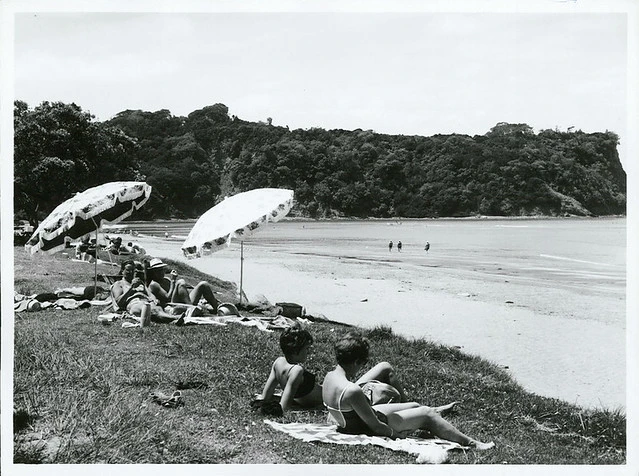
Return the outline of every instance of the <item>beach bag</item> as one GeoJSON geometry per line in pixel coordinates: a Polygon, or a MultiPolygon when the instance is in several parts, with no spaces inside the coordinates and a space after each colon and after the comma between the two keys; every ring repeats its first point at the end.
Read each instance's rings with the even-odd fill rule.
{"type": "Polygon", "coordinates": [[[398,390],[394,387],[386,383],[375,380],[370,380],[361,386],[363,392],[371,405],[390,403],[399,403],[401,400],[401,396],[398,390]]]}
{"type": "Polygon", "coordinates": [[[275,304],[281,308],[280,314],[284,316],[289,318],[294,319],[298,317],[302,317],[303,313],[303,308],[300,304],[285,302],[279,302],[275,304]]]}

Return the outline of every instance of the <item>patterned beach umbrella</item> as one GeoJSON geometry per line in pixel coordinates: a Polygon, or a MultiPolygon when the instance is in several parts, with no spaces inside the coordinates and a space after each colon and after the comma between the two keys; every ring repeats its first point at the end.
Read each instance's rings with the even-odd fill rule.
{"type": "Polygon", "coordinates": [[[149,198],[152,188],[144,182],[112,182],[91,188],[67,200],[54,209],[52,213],[44,219],[24,246],[32,254],[37,252],[52,253],[65,248],[65,238],[77,239],[90,233],[95,232],[104,224],[111,224],[116,223],[128,217],[136,210],[143,206],[149,198]]]}
{"type": "Polygon", "coordinates": [[[182,247],[182,251],[187,258],[194,258],[209,254],[229,246],[232,240],[242,241],[260,227],[269,222],[276,222],[285,216],[290,210],[293,204],[294,191],[286,189],[262,188],[237,194],[226,199],[210,209],[200,217],[193,227],[182,247]]]}
{"type": "Polygon", "coordinates": [[[194,258],[210,254],[223,248],[230,246],[232,240],[239,240],[241,244],[240,273],[239,302],[242,303],[243,291],[243,240],[260,227],[270,222],[276,222],[287,215],[293,205],[294,191],[286,189],[264,188],[240,193],[226,199],[203,214],[194,225],[182,247],[184,255],[188,258],[194,258]]]}

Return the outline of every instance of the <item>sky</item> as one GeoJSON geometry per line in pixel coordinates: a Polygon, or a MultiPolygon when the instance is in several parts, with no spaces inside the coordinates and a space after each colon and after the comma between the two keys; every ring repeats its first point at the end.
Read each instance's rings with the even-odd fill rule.
{"type": "Polygon", "coordinates": [[[627,112],[627,17],[626,13],[579,11],[568,3],[564,10],[519,13],[482,10],[447,12],[229,12],[168,13],[158,12],[28,12],[15,14],[14,95],[33,107],[43,101],[74,102],[103,121],[126,109],[167,110],[180,117],[208,105],[224,103],[231,114],[252,122],[272,118],[273,124],[292,128],[361,129],[383,133],[426,136],[441,133],[486,134],[497,122],[526,123],[536,130],[573,127],[588,132],[611,130],[625,139],[627,112]]]}

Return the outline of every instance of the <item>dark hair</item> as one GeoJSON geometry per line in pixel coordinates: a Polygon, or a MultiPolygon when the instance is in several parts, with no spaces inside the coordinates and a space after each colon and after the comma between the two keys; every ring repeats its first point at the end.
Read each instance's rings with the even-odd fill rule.
{"type": "Polygon", "coordinates": [[[280,346],[285,356],[296,354],[302,350],[305,346],[313,343],[313,339],[310,333],[297,324],[296,324],[284,330],[280,336],[280,346]]]}
{"type": "Polygon", "coordinates": [[[370,345],[369,340],[356,332],[349,332],[336,342],[334,347],[337,361],[340,365],[353,363],[359,361],[364,361],[368,359],[370,345]]]}
{"type": "Polygon", "coordinates": [[[136,265],[134,261],[132,260],[126,260],[121,263],[120,274],[121,275],[122,275],[125,267],[130,264],[131,265],[134,267],[134,272],[136,269],[136,265]]]}

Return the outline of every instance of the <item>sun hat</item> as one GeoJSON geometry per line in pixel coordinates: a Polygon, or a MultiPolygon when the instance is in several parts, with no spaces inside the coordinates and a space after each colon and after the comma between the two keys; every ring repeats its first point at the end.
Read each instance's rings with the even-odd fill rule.
{"type": "Polygon", "coordinates": [[[154,258],[150,260],[148,269],[156,269],[165,267],[168,266],[164,263],[158,258],[154,258]]]}

